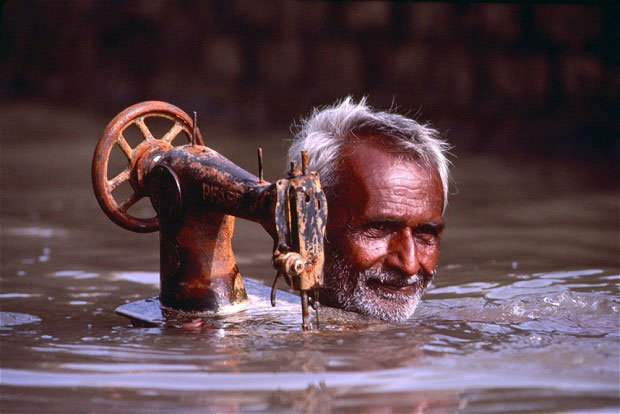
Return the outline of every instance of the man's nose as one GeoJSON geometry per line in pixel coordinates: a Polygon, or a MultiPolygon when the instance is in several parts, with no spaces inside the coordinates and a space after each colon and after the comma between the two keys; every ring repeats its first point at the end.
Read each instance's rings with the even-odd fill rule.
{"type": "Polygon", "coordinates": [[[420,269],[420,263],[414,238],[410,230],[406,229],[399,232],[394,236],[390,242],[389,251],[385,261],[385,264],[390,267],[398,269],[409,276],[416,274],[420,269]]]}

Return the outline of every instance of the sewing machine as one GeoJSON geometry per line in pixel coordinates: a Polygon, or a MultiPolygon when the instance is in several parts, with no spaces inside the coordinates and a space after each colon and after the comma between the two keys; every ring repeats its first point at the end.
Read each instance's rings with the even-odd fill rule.
{"type": "MultiPolygon", "coordinates": [[[[262,149],[258,148],[258,177],[244,170],[217,152],[205,145],[194,115],[193,119],[177,107],[164,102],[150,101],[131,106],[119,114],[109,123],[99,140],[92,163],[92,182],[97,201],[107,216],[117,225],[135,232],[160,232],[160,307],[198,315],[209,315],[231,309],[248,301],[244,283],[237,267],[231,244],[236,216],[261,224],[274,240],[272,262],[276,275],[271,291],[271,304],[275,306],[276,283],[282,278],[294,289],[301,293],[302,329],[310,329],[308,305],[317,310],[316,322],[318,327],[318,289],[323,284],[323,243],[327,213],[327,204],[317,172],[308,171],[308,153],[302,150],[300,165],[293,161],[286,176],[271,184],[263,179],[262,149]],[[116,145],[127,158],[127,167],[114,177],[108,177],[110,154],[116,145]],[[149,197],[157,217],[141,218],[131,214],[130,210],[142,197],[149,197]],[[165,118],[173,125],[161,138],[156,138],[145,121],[151,118],[165,118]],[[130,125],[137,126],[144,139],[133,149],[123,134],[130,125]],[[131,184],[132,194],[119,203],[112,194],[122,183],[131,184]],[[175,147],[172,142],[184,135],[188,144],[175,147]]],[[[116,312],[133,320],[143,319],[131,308],[120,306],[116,312]]]]}

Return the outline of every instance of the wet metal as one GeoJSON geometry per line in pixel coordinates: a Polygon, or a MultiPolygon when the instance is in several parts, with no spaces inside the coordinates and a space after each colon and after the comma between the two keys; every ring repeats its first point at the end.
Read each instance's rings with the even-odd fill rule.
{"type": "Polygon", "coordinates": [[[272,304],[275,305],[276,281],[283,279],[301,294],[303,329],[310,329],[308,306],[318,307],[317,290],[323,283],[323,243],[327,214],[327,204],[318,173],[308,170],[308,154],[304,150],[301,155],[301,171],[294,162],[286,176],[271,184],[263,179],[262,149],[258,150],[259,178],[244,170],[205,144],[196,123],[196,113],[193,119],[177,107],[163,102],[149,101],[127,108],[112,120],[102,134],[95,151],[92,166],[92,182],[97,201],[107,216],[120,227],[137,232],[160,232],[160,302],[163,306],[184,311],[213,313],[231,305],[240,304],[248,300],[241,275],[237,267],[231,244],[236,216],[259,223],[271,236],[274,242],[272,263],[277,272],[272,291],[272,304]],[[127,158],[127,168],[112,178],[108,178],[108,167],[111,151],[117,145],[127,158]],[[151,218],[140,218],[130,214],[130,208],[145,196],[149,198],[157,214],[151,218]],[[145,120],[157,117],[172,120],[172,127],[160,138],[155,138],[145,120]],[[137,126],[144,140],[133,149],[122,134],[132,123],[137,126]],[[133,191],[126,200],[118,203],[112,193],[124,182],[129,182],[133,191]],[[188,144],[174,147],[172,142],[183,134],[188,144]],[[313,291],[314,301],[309,298],[308,291],[313,291]]]}

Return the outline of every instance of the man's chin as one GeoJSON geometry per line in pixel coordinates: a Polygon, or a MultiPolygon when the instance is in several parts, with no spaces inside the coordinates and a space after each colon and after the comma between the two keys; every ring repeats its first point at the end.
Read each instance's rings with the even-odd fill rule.
{"type": "Polygon", "coordinates": [[[412,316],[432,275],[427,276],[421,273],[408,277],[393,270],[369,269],[360,272],[354,271],[352,265],[337,254],[330,256],[326,256],[325,271],[325,286],[321,290],[322,303],[348,311],[359,313],[377,319],[396,322],[404,322],[412,316]]]}
{"type": "Polygon", "coordinates": [[[400,289],[395,289],[390,286],[385,286],[381,284],[371,284],[364,285],[364,287],[358,286],[355,292],[344,304],[343,309],[363,314],[378,319],[395,322],[404,322],[412,316],[420,300],[422,291],[412,286],[400,289]]]}

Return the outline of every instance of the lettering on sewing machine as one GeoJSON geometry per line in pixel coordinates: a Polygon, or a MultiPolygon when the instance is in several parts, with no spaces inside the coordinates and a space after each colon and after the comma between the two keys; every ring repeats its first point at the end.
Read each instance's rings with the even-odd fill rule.
{"type": "Polygon", "coordinates": [[[318,289],[323,283],[323,242],[327,217],[327,204],[317,172],[308,171],[308,153],[301,151],[301,171],[293,162],[286,176],[272,184],[263,179],[262,149],[258,150],[259,177],[252,175],[204,144],[196,120],[172,105],[162,102],[151,101],[135,105],[122,112],[110,122],[99,140],[93,160],[92,171],[93,186],[98,202],[108,217],[121,227],[138,232],[160,231],[160,301],[162,306],[185,311],[216,312],[228,306],[242,303],[248,300],[240,273],[237,267],[231,245],[235,216],[259,223],[272,236],[274,243],[272,262],[276,272],[271,294],[272,306],[276,303],[276,284],[280,278],[301,294],[303,329],[309,329],[308,306],[317,309],[316,321],[318,326],[318,289]],[[108,179],[108,165],[111,149],[118,145],[127,158],[127,168],[114,177],[108,179]],[[127,211],[143,197],[149,197],[158,216],[146,219],[134,217],[127,211]],[[159,140],[154,137],[144,121],[151,117],[167,118],[173,122],[171,129],[159,140]],[[123,135],[126,127],[136,124],[145,140],[132,149],[123,135]],[[111,193],[124,182],[130,182],[133,192],[129,198],[118,203],[111,193]],[[188,145],[174,147],[171,143],[178,135],[186,135],[188,145]],[[311,290],[313,299],[308,298],[311,290]]]}

